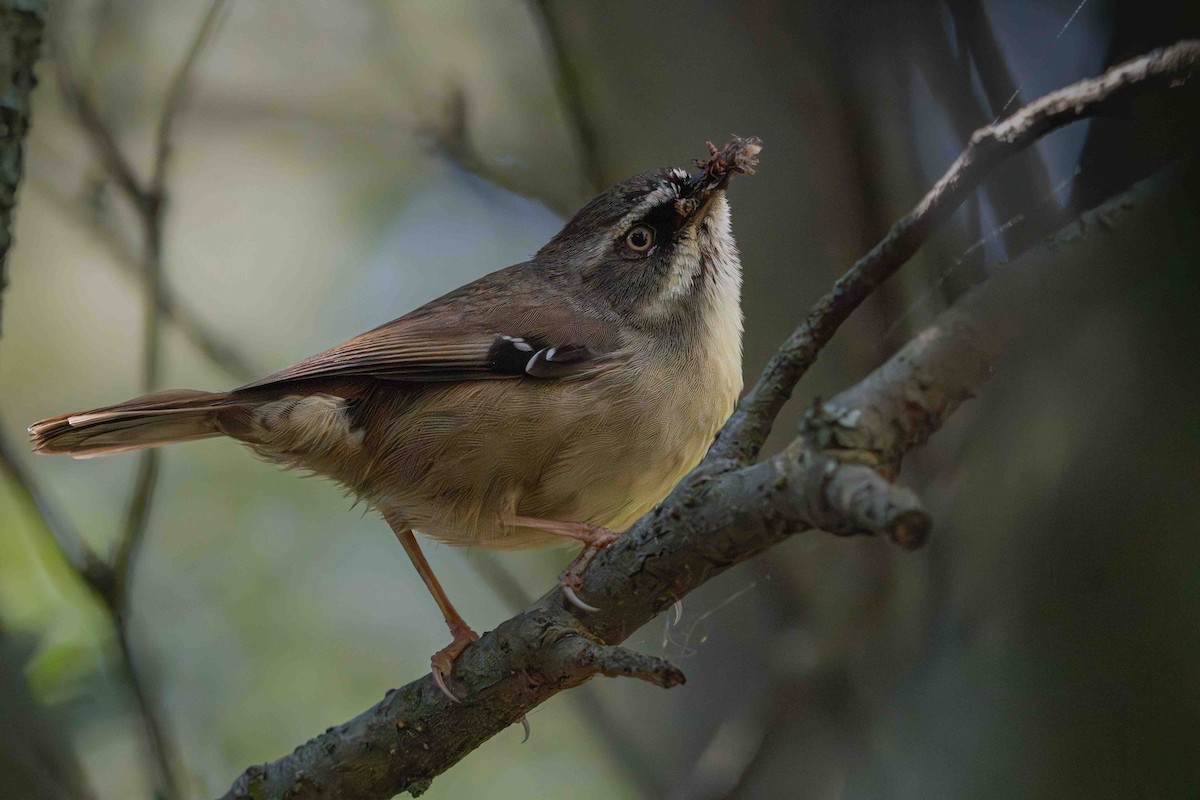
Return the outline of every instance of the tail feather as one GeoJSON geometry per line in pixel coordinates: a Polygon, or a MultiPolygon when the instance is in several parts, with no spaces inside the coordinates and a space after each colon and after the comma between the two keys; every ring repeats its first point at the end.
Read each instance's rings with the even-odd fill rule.
{"type": "Polygon", "coordinates": [[[41,453],[67,453],[81,459],[221,435],[222,431],[217,426],[217,412],[233,404],[228,394],[185,390],[170,390],[140,397],[112,406],[79,413],[62,415],[37,422],[28,429],[34,450],[41,453]]]}

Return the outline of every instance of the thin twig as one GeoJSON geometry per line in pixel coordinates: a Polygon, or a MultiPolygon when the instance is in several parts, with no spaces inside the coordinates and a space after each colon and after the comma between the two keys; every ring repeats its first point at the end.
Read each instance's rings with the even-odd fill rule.
{"type": "Polygon", "coordinates": [[[29,128],[32,108],[31,97],[37,82],[34,69],[41,55],[46,9],[45,4],[5,2],[0,9],[1,28],[0,66],[3,70],[4,119],[0,129],[0,199],[0,313],[2,309],[3,292],[7,285],[7,270],[8,254],[13,242],[13,213],[17,200],[17,194],[24,170],[25,141],[29,128]]]}
{"type": "MultiPolygon", "coordinates": [[[[158,311],[162,318],[169,323],[208,360],[239,382],[247,382],[261,374],[252,364],[251,360],[235,345],[214,331],[184,303],[177,299],[170,287],[162,285],[159,292],[158,311]]],[[[113,264],[125,274],[141,279],[142,267],[128,242],[114,229],[113,225],[85,202],[70,196],[34,171],[29,180],[53,203],[74,222],[90,231],[109,252],[113,264]]]]}
{"type": "Polygon", "coordinates": [[[121,535],[117,543],[113,557],[113,567],[116,583],[118,611],[124,616],[128,614],[129,597],[134,565],[147,529],[150,511],[157,483],[159,463],[156,449],[143,452],[139,458],[133,482],[133,490],[128,504],[121,535]]]}
{"type": "MultiPolygon", "coordinates": [[[[172,144],[170,138],[175,120],[186,101],[191,74],[203,49],[215,31],[225,0],[215,0],[169,85],[156,131],[154,166],[148,186],[143,189],[135,183],[125,188],[128,198],[141,212],[144,268],[142,386],[145,392],[154,391],[160,369],[161,317],[159,311],[162,289],[164,211],[167,200],[166,184],[172,144]]],[[[141,454],[121,538],[115,554],[114,565],[122,609],[126,606],[132,566],[145,535],[158,476],[158,450],[150,449],[141,454]]],[[[88,130],[94,137],[100,135],[96,145],[102,149],[107,141],[117,154],[116,163],[125,162],[99,116],[88,130]]]]}
{"type": "Polygon", "coordinates": [[[10,484],[14,486],[23,499],[36,513],[66,562],[105,603],[112,594],[114,582],[112,569],[79,534],[67,518],[40,489],[34,477],[24,464],[12,444],[3,433],[4,427],[0,420],[0,465],[10,484]]]}
{"type": "Polygon", "coordinates": [[[1118,107],[1136,95],[1153,89],[1174,87],[1188,81],[1200,63],[1200,42],[1188,40],[1119,65],[1097,78],[1082,81],[1040,98],[1000,123],[976,130],[967,148],[922,200],[889,230],[887,236],[837,281],[832,291],[817,302],[800,325],[770,361],[753,388],[743,398],[706,457],[706,464],[745,464],[757,458],[776,417],[797,384],[844,321],[879,286],[913,256],[931,235],[972,193],[997,164],[1019,152],[1050,131],[1118,107]]]}
{"type": "Polygon", "coordinates": [[[8,479],[37,514],[64,560],[92,591],[111,616],[120,654],[119,663],[123,678],[137,706],[146,734],[162,796],[175,797],[178,793],[168,766],[171,762],[171,749],[156,707],[151,701],[136,669],[127,626],[119,606],[121,597],[116,578],[116,571],[95,552],[80,536],[64,515],[39,488],[33,476],[23,464],[5,435],[0,423],[0,465],[8,479]]]}
{"type": "MultiPolygon", "coordinates": [[[[166,183],[172,146],[171,135],[174,123],[187,98],[190,78],[199,57],[216,28],[225,0],[214,0],[184,58],[170,82],[156,131],[155,158],[149,185],[128,196],[141,212],[144,253],[142,388],[147,393],[154,391],[160,370],[161,350],[161,317],[159,307],[162,290],[164,211],[167,200],[166,183]]],[[[114,565],[123,612],[126,605],[132,567],[146,532],[159,472],[159,452],[150,448],[141,454],[121,538],[115,556],[114,565]]]]}
{"type": "Polygon", "coordinates": [[[97,158],[101,161],[104,171],[141,214],[145,203],[144,193],[131,165],[120,148],[90,97],[76,78],[63,44],[57,41],[53,45],[53,61],[58,87],[64,103],[75,116],[84,132],[90,146],[97,158]]]}
{"type": "Polygon", "coordinates": [[[152,699],[138,669],[129,633],[129,626],[123,618],[118,618],[115,630],[119,651],[121,655],[120,663],[127,684],[136,704],[147,733],[147,739],[159,771],[159,796],[168,800],[182,795],[170,765],[180,763],[180,756],[165,728],[158,706],[152,699]]]}
{"type": "MultiPolygon", "coordinates": [[[[513,178],[506,170],[494,168],[480,155],[470,138],[469,101],[463,86],[456,84],[450,90],[436,119],[420,127],[421,133],[429,138],[441,154],[452,161],[457,167],[504,189],[525,196],[529,196],[529,188],[513,178]]],[[[557,214],[569,217],[578,208],[574,200],[543,194],[533,196],[557,214]]]]}
{"type": "MultiPolygon", "coordinates": [[[[214,0],[187,52],[169,84],[156,130],[154,160],[149,180],[144,186],[85,90],[75,79],[68,62],[61,52],[56,60],[60,88],[110,178],[138,213],[142,242],[143,317],[141,382],[145,392],[154,391],[160,370],[161,308],[165,302],[162,281],[164,221],[173,126],[186,101],[191,77],[200,55],[214,33],[226,0],[214,0]]],[[[172,798],[181,794],[173,766],[181,761],[165,731],[165,727],[136,667],[129,635],[129,590],[139,550],[146,533],[159,470],[158,452],[148,449],[139,460],[127,513],[113,556],[111,589],[104,598],[115,628],[125,677],[140,711],[160,796],[172,798]]]]}
{"type": "Polygon", "coordinates": [[[547,0],[530,0],[531,13],[536,17],[542,37],[552,60],[556,90],[569,124],[573,131],[587,182],[592,193],[604,188],[606,181],[602,162],[600,158],[598,138],[589,117],[584,103],[580,78],[572,61],[562,34],[547,0]]]}
{"type": "Polygon", "coordinates": [[[226,4],[224,0],[214,0],[190,46],[185,58],[178,67],[169,85],[157,128],[154,166],[149,187],[151,196],[165,197],[167,173],[172,145],[171,133],[175,122],[187,101],[191,75],[201,54],[215,35],[226,4]]]}
{"type": "MultiPolygon", "coordinates": [[[[925,83],[946,113],[951,126],[964,146],[979,125],[996,122],[1000,113],[998,105],[994,110],[978,97],[971,76],[970,63],[974,64],[982,82],[991,84],[1003,78],[991,75],[990,70],[1006,70],[1003,61],[997,64],[984,60],[980,51],[987,48],[979,41],[991,35],[985,12],[980,7],[979,14],[968,23],[969,7],[979,0],[947,0],[954,16],[956,31],[967,45],[955,58],[945,26],[945,9],[937,2],[912,3],[912,31],[919,49],[915,56],[925,83]]],[[[1019,213],[1031,199],[1048,194],[1051,181],[1040,154],[1036,150],[1027,152],[1011,162],[1002,179],[987,181],[982,187],[998,217],[1007,220],[1019,213]]],[[[1059,208],[1053,208],[1032,224],[1011,228],[1005,232],[1004,238],[1010,254],[1015,255],[1048,232],[1061,227],[1064,218],[1059,208]]],[[[956,282],[952,288],[960,293],[973,283],[983,280],[983,274],[964,275],[970,281],[956,282]]]]}

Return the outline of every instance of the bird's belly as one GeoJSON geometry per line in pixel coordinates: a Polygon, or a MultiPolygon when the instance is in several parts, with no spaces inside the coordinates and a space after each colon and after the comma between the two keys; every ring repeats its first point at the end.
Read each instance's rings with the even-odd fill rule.
{"type": "Polygon", "coordinates": [[[651,424],[623,427],[593,435],[581,435],[565,445],[546,471],[537,487],[521,499],[518,508],[521,515],[558,520],[586,522],[622,531],[663,499],[679,480],[698,463],[711,439],[712,431],[708,426],[697,426],[690,430],[683,430],[680,422],[657,421],[651,424]]]}
{"type": "Polygon", "coordinates": [[[707,391],[693,392],[681,387],[670,393],[647,392],[635,401],[608,407],[600,420],[584,420],[565,440],[541,474],[536,487],[521,496],[516,507],[520,515],[555,520],[591,523],[622,532],[660,501],[702,459],[718,429],[731,411],[737,392],[715,392],[713,387],[703,387],[707,391]]]}
{"type": "MultiPolygon", "coordinates": [[[[415,530],[452,545],[510,549],[563,544],[561,537],[510,524],[515,516],[595,524],[622,532],[667,495],[677,482],[700,461],[736,399],[737,387],[689,386],[683,381],[646,382],[642,385],[605,387],[561,385],[540,387],[521,399],[521,414],[513,412],[513,399],[498,382],[481,384],[470,412],[455,424],[440,411],[436,426],[418,408],[408,414],[406,429],[438,432],[421,440],[402,435],[388,445],[368,499],[385,513],[409,520],[415,530]]],[[[433,397],[428,405],[431,414],[445,406],[433,397]]]]}

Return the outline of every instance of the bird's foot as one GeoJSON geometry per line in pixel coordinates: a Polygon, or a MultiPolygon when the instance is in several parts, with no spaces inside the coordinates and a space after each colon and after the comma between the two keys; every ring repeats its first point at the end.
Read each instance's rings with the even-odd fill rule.
{"type": "Polygon", "coordinates": [[[604,527],[588,523],[567,522],[530,517],[518,516],[513,519],[513,524],[538,530],[579,541],[585,545],[580,555],[561,573],[560,582],[565,598],[580,611],[595,612],[601,610],[586,603],[580,599],[577,592],[582,586],[582,574],[598,552],[609,546],[620,537],[620,533],[604,527]]]}
{"type": "Polygon", "coordinates": [[[450,689],[447,682],[451,676],[454,662],[469,644],[480,638],[465,622],[460,621],[448,623],[453,638],[451,643],[434,654],[431,659],[432,677],[434,682],[442,693],[452,702],[457,703],[462,702],[450,689]]]}
{"type": "Polygon", "coordinates": [[[565,597],[574,606],[583,612],[597,612],[602,610],[581,600],[577,593],[582,587],[582,575],[596,555],[615,541],[621,534],[609,529],[593,525],[580,525],[581,531],[577,538],[585,543],[583,550],[567,567],[560,575],[560,583],[565,597]]]}

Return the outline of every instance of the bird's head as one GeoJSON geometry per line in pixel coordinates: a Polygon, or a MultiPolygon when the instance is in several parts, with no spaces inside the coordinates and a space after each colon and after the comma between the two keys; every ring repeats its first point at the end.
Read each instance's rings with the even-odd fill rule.
{"type": "Polygon", "coordinates": [[[733,174],[752,174],[762,147],[760,139],[735,139],[720,150],[710,144],[709,158],[695,162],[700,171],[692,173],[680,168],[661,169],[634,176],[606,190],[584,206],[538,254],[535,259],[565,279],[575,282],[592,297],[604,301],[628,323],[651,329],[688,328],[705,302],[731,292],[735,303],[740,284],[740,265],[730,226],[726,188],[733,174]]]}

